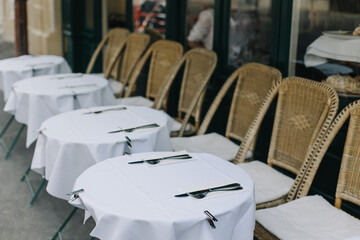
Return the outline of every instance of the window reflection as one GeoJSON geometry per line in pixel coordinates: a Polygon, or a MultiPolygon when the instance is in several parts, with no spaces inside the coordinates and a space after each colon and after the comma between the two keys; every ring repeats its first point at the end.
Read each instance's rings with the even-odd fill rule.
{"type": "Polygon", "coordinates": [[[239,66],[249,62],[258,62],[266,64],[269,64],[269,54],[271,34],[271,0],[231,0],[231,15],[229,21],[229,37],[228,64],[235,66],[239,66]]]}
{"type": "Polygon", "coordinates": [[[360,94],[360,58],[356,52],[360,51],[360,36],[352,36],[353,31],[360,25],[360,1],[352,0],[300,0],[294,1],[293,12],[289,69],[289,75],[296,75],[320,81],[325,80],[328,82],[340,93],[360,94]],[[356,42],[358,44],[351,44],[356,42]]]}
{"type": "Polygon", "coordinates": [[[186,32],[188,47],[192,48],[197,47],[203,47],[207,49],[212,50],[213,46],[214,12],[214,4],[215,0],[188,0],[187,4],[186,27],[186,32]]]}
{"type": "Polygon", "coordinates": [[[166,0],[133,0],[134,18],[134,27],[135,31],[143,33],[146,32],[155,35],[159,35],[153,37],[165,37],[166,17],[166,0]]]}
{"type": "Polygon", "coordinates": [[[86,11],[85,16],[86,17],[85,21],[85,25],[87,29],[92,30],[93,30],[94,26],[94,11],[93,7],[94,5],[93,0],[86,0],[85,3],[85,7],[86,11]]]}

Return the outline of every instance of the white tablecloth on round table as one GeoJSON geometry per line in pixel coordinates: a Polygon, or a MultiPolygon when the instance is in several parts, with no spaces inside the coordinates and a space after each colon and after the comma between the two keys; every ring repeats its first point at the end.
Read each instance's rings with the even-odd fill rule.
{"type": "Polygon", "coordinates": [[[60,75],[49,75],[25,79],[14,84],[9,97],[5,105],[4,111],[14,115],[17,121],[27,125],[27,133],[26,146],[29,147],[37,138],[39,134],[38,130],[43,122],[50,117],[58,114],[76,109],[97,106],[110,105],[115,104],[115,100],[113,93],[107,80],[103,78],[91,75],[71,74],[67,76],[78,76],[79,77],[59,78],[67,75],[62,74],[60,75]],[[79,86],[72,88],[63,88],[66,86],[79,86]],[[76,94],[77,102],[74,98],[73,94],[76,94]],[[81,86],[83,85],[90,85],[88,86],[81,86]]]}
{"type": "Polygon", "coordinates": [[[6,101],[9,95],[11,90],[11,86],[16,82],[25,78],[44,75],[62,73],[72,73],[71,69],[66,61],[63,57],[50,55],[45,55],[35,56],[25,55],[18,57],[5,59],[0,61],[0,88],[4,93],[4,100],[6,101]]]}
{"type": "MultiPolygon", "coordinates": [[[[36,146],[32,162],[31,169],[45,176],[48,181],[47,190],[50,194],[56,197],[68,200],[70,198],[65,194],[70,192],[76,179],[84,170],[93,165],[108,158],[123,155],[127,135],[132,141],[132,152],[157,151],[171,151],[171,145],[169,135],[171,127],[171,122],[164,112],[144,107],[127,107],[127,109],[118,111],[110,111],[99,114],[86,114],[89,110],[83,109],[58,115],[47,120],[40,126],[45,130],[39,135],[36,146]],[[120,127],[125,128],[148,124],[150,123],[158,123],[160,127],[140,129],[130,133],[118,133],[108,134],[109,131],[116,130],[120,127]]],[[[106,109],[104,107],[92,108],[93,109],[106,109]]],[[[113,108],[114,106],[106,107],[106,108],[113,108]]]]}
{"type": "MultiPolygon", "coordinates": [[[[147,159],[157,156],[153,153],[140,153],[106,160],[86,170],[76,181],[73,190],[84,189],[83,193],[79,193],[80,198],[70,202],[74,205],[85,209],[96,220],[96,226],[90,235],[101,239],[114,240],[119,239],[123,240],[138,239],[157,240],[161,239],[172,240],[228,240],[253,239],[255,206],[253,189],[254,185],[249,175],[237,166],[210,154],[190,154],[195,159],[180,162],[156,166],[150,166],[146,164],[128,164],[128,162],[143,159],[147,159]],[[175,198],[175,194],[182,193],[191,186],[205,186],[212,187],[214,183],[224,181],[241,183],[245,190],[228,192],[215,192],[200,200],[189,197],[175,198]],[[217,229],[212,229],[206,219],[205,210],[207,210],[219,220],[215,224],[217,229]],[[212,194],[220,193],[216,197],[212,194]]],[[[173,153],[162,153],[162,156],[173,155],[173,153]]]]}

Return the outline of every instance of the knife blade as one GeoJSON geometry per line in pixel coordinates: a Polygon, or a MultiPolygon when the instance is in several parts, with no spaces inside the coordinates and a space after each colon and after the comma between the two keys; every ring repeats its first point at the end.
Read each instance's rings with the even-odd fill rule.
{"type": "Polygon", "coordinates": [[[132,132],[138,129],[146,128],[155,127],[159,127],[159,125],[155,123],[151,124],[150,124],[136,127],[124,129],[121,129],[113,131],[108,132],[109,134],[123,132],[132,132]]]}
{"type": "Polygon", "coordinates": [[[196,194],[207,193],[216,190],[230,188],[236,187],[240,187],[242,186],[238,183],[232,183],[230,184],[229,184],[217,187],[201,189],[201,190],[194,191],[180,194],[174,195],[174,197],[187,197],[191,195],[191,194],[195,195],[196,194]]]}
{"type": "Polygon", "coordinates": [[[158,158],[149,159],[143,160],[138,161],[128,162],[128,164],[137,164],[144,163],[150,161],[162,160],[174,158],[188,157],[192,157],[188,154],[181,154],[179,155],[175,155],[169,156],[158,158]]]}
{"type": "Polygon", "coordinates": [[[113,108],[101,110],[95,111],[91,111],[83,113],[84,115],[89,114],[97,114],[110,111],[125,110],[128,108],[124,107],[116,107],[118,108],[113,108]]]}

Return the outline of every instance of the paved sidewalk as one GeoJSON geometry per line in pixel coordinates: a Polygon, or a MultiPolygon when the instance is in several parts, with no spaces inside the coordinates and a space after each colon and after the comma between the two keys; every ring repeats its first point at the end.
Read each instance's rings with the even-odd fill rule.
{"type": "MultiPolygon", "coordinates": [[[[32,208],[28,207],[31,197],[31,195],[25,182],[19,182],[23,174],[31,162],[35,143],[27,150],[25,146],[26,136],[26,131],[24,131],[8,160],[2,160],[5,155],[4,151],[0,146],[0,240],[35,240],[50,239],[62,222],[71,211],[73,207],[65,201],[53,197],[48,194],[44,188],[32,208]]],[[[84,226],[83,223],[83,211],[79,210],[63,232],[63,236],[64,240],[78,240],[89,239],[89,234],[95,225],[94,221],[90,218],[84,226]]],[[[12,43],[4,42],[0,35],[0,59],[2,59],[14,56],[14,49],[12,43]]],[[[4,137],[4,141],[9,145],[15,136],[21,124],[14,122],[4,137]]],[[[0,90],[0,131],[10,117],[10,115],[2,111],[4,104],[2,92],[0,90]]],[[[36,187],[41,181],[41,176],[35,173],[31,173],[30,177],[36,187]]]]}

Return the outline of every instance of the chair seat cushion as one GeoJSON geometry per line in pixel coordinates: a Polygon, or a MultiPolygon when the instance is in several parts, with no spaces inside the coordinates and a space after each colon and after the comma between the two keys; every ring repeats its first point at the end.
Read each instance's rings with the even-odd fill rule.
{"type": "Polygon", "coordinates": [[[120,82],[113,79],[111,79],[109,80],[110,84],[110,85],[114,93],[115,94],[119,94],[123,88],[123,84],[120,82]]]}
{"type": "Polygon", "coordinates": [[[255,198],[256,204],[268,202],[278,199],[286,195],[290,190],[294,181],[295,180],[279,172],[266,164],[259,161],[253,161],[249,162],[243,163],[237,165],[246,171],[252,178],[255,184],[255,198]]]}
{"type": "Polygon", "coordinates": [[[133,96],[135,97],[122,98],[116,99],[117,104],[122,105],[138,106],[142,106],[151,107],[153,106],[153,101],[150,100],[144,97],[140,96],[133,96]]]}
{"type": "MultiPolygon", "coordinates": [[[[121,91],[123,87],[123,84],[120,82],[114,79],[110,78],[109,81],[111,87],[114,93],[115,94],[119,94],[121,91]]],[[[104,78],[104,74],[102,73],[92,73],[92,75],[104,78]]]]}
{"type": "MultiPolygon", "coordinates": [[[[234,160],[238,151],[239,146],[234,143],[230,140],[223,136],[216,133],[208,133],[210,134],[191,136],[193,137],[177,137],[171,138],[171,142],[174,150],[176,151],[185,150],[189,152],[205,153],[209,153],[217,156],[228,161],[234,160]]],[[[248,152],[247,157],[253,154],[248,152]]]]}
{"type": "Polygon", "coordinates": [[[360,237],[360,221],[343,211],[336,208],[329,203],[321,196],[316,195],[314,196],[307,196],[273,208],[263,209],[256,211],[256,220],[259,223],[269,231],[281,239],[355,239],[360,237]]]}
{"type": "MultiPolygon", "coordinates": [[[[171,131],[173,132],[177,132],[180,131],[181,127],[182,127],[182,123],[177,120],[174,120],[174,123],[173,123],[171,131]]],[[[190,131],[191,129],[190,125],[188,123],[185,128],[185,131],[190,131]]]]}

